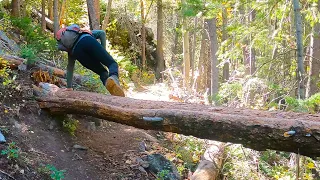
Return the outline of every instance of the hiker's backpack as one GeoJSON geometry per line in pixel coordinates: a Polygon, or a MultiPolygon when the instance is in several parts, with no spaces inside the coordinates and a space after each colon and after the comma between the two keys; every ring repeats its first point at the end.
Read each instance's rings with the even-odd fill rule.
{"type": "Polygon", "coordinates": [[[81,34],[86,33],[92,35],[92,32],[88,30],[84,30],[79,27],[78,25],[74,24],[65,28],[61,28],[56,34],[56,40],[64,46],[67,50],[69,52],[71,51],[76,41],[77,41],[81,34]]]}

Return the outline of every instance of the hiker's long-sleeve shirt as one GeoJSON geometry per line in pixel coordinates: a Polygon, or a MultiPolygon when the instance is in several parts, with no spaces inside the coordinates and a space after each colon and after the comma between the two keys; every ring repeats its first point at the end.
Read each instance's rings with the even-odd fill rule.
{"type": "MultiPolygon", "coordinates": [[[[72,84],[73,76],[75,61],[76,60],[72,54],[73,53],[68,52],[68,57],[67,74],[67,88],[72,88],[72,84]]],[[[92,32],[92,36],[95,38],[100,40],[100,42],[104,49],[106,49],[106,35],[105,31],[101,30],[93,30],[92,32]]],[[[91,36],[88,34],[83,34],[75,44],[74,47],[75,47],[78,42],[84,37],[87,36],[91,36]]],[[[73,52],[74,48],[72,51],[73,52]]],[[[58,45],[59,47],[59,44],[58,45]]]]}

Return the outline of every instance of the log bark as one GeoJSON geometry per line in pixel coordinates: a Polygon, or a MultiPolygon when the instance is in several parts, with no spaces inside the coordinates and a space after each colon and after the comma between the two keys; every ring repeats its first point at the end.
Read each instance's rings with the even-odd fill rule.
{"type": "Polygon", "coordinates": [[[187,135],[191,135],[200,138],[214,140],[224,142],[239,143],[246,147],[260,151],[271,149],[299,153],[306,156],[313,157],[320,156],[320,114],[308,114],[276,111],[272,112],[244,109],[233,109],[222,107],[215,107],[197,104],[178,103],[172,102],[151,101],[104,95],[95,93],[76,91],[65,91],[59,90],[46,96],[38,97],[40,107],[48,110],[52,113],[83,114],[143,129],[172,132],[187,135]]]}

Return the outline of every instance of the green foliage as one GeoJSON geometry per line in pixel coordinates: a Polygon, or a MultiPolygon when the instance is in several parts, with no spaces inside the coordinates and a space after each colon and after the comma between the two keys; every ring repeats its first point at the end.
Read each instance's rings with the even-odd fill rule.
{"type": "Polygon", "coordinates": [[[7,159],[11,160],[16,159],[19,157],[18,151],[19,152],[17,147],[15,143],[16,142],[12,142],[8,145],[7,149],[1,151],[1,155],[7,155],[7,159]]]}
{"type": "Polygon", "coordinates": [[[102,83],[100,79],[99,75],[92,73],[91,73],[84,75],[88,78],[85,82],[84,85],[88,91],[102,93],[104,94],[108,92],[107,91],[105,87],[102,83]]]}
{"type": "Polygon", "coordinates": [[[50,178],[53,180],[60,180],[64,179],[64,175],[66,171],[67,170],[59,170],[54,166],[50,164],[48,164],[45,166],[43,165],[39,168],[38,169],[39,172],[50,175],[50,178]]]}
{"type": "Polygon", "coordinates": [[[11,17],[11,22],[13,26],[19,28],[20,32],[20,34],[24,37],[26,41],[24,47],[23,45],[20,54],[22,56],[28,58],[29,63],[33,63],[37,60],[42,53],[46,56],[46,59],[51,59],[50,55],[54,55],[53,54],[52,52],[56,52],[57,51],[56,46],[56,41],[54,38],[50,37],[50,38],[44,33],[39,25],[33,23],[31,18],[26,17],[20,18],[11,17]]]}
{"type": "Polygon", "coordinates": [[[292,97],[285,97],[286,106],[286,110],[291,111],[299,112],[303,112],[316,113],[320,111],[319,107],[320,101],[320,93],[318,93],[305,100],[302,100],[296,99],[292,97]]]}
{"type": "Polygon", "coordinates": [[[36,63],[37,61],[36,50],[34,48],[30,47],[29,48],[26,44],[26,46],[22,46],[21,50],[20,51],[20,57],[27,59],[27,63],[28,65],[32,65],[36,63]]]}
{"type": "Polygon", "coordinates": [[[119,23],[117,19],[115,19],[110,22],[106,32],[108,39],[110,42],[114,47],[114,48],[118,49],[122,51],[127,51],[130,47],[131,43],[130,42],[129,34],[128,30],[122,28],[119,23]],[[116,45],[118,46],[115,46],[116,45]]]}
{"type": "Polygon", "coordinates": [[[219,104],[227,104],[236,101],[240,101],[240,100],[242,97],[243,96],[242,85],[240,82],[234,82],[232,83],[225,83],[221,84],[221,87],[219,88],[218,99],[219,104]]]}
{"type": "Polygon", "coordinates": [[[146,85],[154,84],[155,80],[155,76],[153,72],[149,71],[144,71],[136,70],[132,73],[131,78],[135,83],[146,85]]]}
{"type": "Polygon", "coordinates": [[[50,177],[54,180],[60,180],[64,179],[64,172],[65,174],[66,170],[59,170],[55,167],[52,165],[49,164],[46,166],[50,171],[51,172],[50,177]]]}
{"type": "Polygon", "coordinates": [[[4,86],[6,86],[12,83],[14,79],[13,77],[12,79],[10,75],[12,71],[11,70],[8,64],[8,62],[1,58],[0,59],[0,63],[2,66],[2,68],[0,70],[0,83],[4,86]]]}
{"type": "Polygon", "coordinates": [[[81,75],[86,77],[84,83],[82,84],[86,89],[88,91],[100,93],[104,93],[103,94],[107,93],[107,91],[105,87],[103,85],[100,79],[100,76],[96,74],[82,66],[79,62],[76,62],[75,74],[76,73],[77,73],[81,75]]]}
{"type": "Polygon", "coordinates": [[[66,21],[65,21],[67,25],[72,24],[81,24],[83,23],[81,18],[85,15],[86,15],[86,11],[84,7],[84,6],[86,3],[86,1],[82,0],[69,0],[67,1],[66,2],[66,12],[65,12],[67,16],[66,17],[66,21]]]}
{"type": "Polygon", "coordinates": [[[181,135],[176,135],[177,142],[176,140],[174,143],[174,152],[176,153],[176,157],[180,159],[184,162],[183,166],[178,169],[180,169],[180,173],[185,169],[187,168],[193,170],[195,170],[196,166],[199,161],[201,156],[204,152],[204,142],[201,141],[196,138],[183,136],[181,135]]]}
{"type": "Polygon", "coordinates": [[[168,175],[170,171],[165,169],[157,173],[157,180],[163,180],[169,177],[166,176],[168,175]]]}
{"type": "Polygon", "coordinates": [[[78,126],[79,122],[78,120],[67,118],[68,119],[64,119],[63,122],[63,128],[73,136],[75,136],[75,132],[78,126]]]}

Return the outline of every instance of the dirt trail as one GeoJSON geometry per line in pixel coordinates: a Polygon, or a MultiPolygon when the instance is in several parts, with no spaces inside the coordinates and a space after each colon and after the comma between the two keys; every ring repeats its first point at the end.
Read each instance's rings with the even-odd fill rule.
{"type": "MultiPolygon", "coordinates": [[[[139,149],[139,145],[143,140],[152,150],[153,144],[157,144],[156,132],[142,130],[131,127],[105,121],[102,121],[101,126],[97,126],[94,131],[88,129],[89,122],[101,121],[91,117],[73,115],[72,118],[80,122],[74,137],[62,130],[59,119],[49,116],[45,111],[40,111],[35,100],[29,99],[24,101],[23,93],[16,93],[14,98],[9,98],[0,105],[0,127],[7,129],[8,133],[4,133],[8,142],[16,142],[17,146],[21,149],[22,154],[17,163],[12,163],[5,158],[5,156],[0,156],[0,170],[8,173],[17,179],[50,179],[38,170],[41,164],[49,164],[53,165],[60,170],[66,170],[65,179],[70,180],[82,180],[86,179],[90,180],[121,179],[156,179],[152,176],[147,176],[135,166],[135,158],[142,155],[139,149]],[[86,150],[74,149],[73,145],[79,145],[88,149],[86,150]],[[16,110],[18,106],[20,106],[19,111],[16,110]]],[[[138,92],[128,91],[127,96],[138,99],[161,100],[167,100],[166,90],[162,84],[158,84],[150,87],[151,91],[138,92]]],[[[27,91],[32,83],[29,79],[20,79],[16,80],[23,86],[22,91],[27,91]]],[[[0,151],[7,147],[4,145],[0,145],[0,151]]],[[[21,76],[26,77],[26,74],[21,76]]],[[[157,148],[152,151],[157,151],[157,148]]]]}

